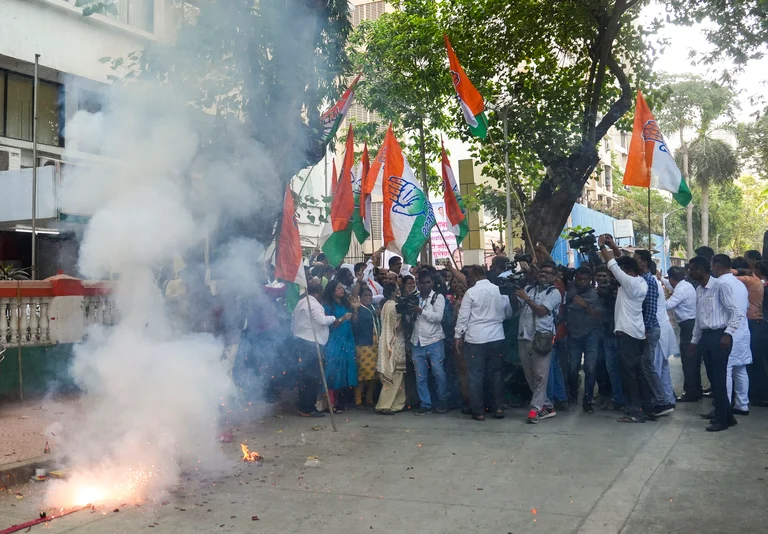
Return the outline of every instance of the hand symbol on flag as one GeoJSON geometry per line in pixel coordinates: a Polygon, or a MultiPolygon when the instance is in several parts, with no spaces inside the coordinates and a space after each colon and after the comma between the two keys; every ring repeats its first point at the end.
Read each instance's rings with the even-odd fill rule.
{"type": "Polygon", "coordinates": [[[413,183],[392,175],[389,179],[389,197],[393,204],[392,211],[397,214],[415,217],[426,214],[425,209],[424,195],[413,183]]]}

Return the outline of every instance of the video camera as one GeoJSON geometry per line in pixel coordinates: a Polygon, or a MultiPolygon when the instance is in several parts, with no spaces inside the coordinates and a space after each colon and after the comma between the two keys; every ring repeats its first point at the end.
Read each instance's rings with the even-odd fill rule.
{"type": "Polygon", "coordinates": [[[579,232],[573,231],[569,233],[569,244],[572,249],[580,250],[579,252],[586,255],[593,251],[597,251],[597,237],[593,228],[585,231],[579,232]]]}
{"type": "Polygon", "coordinates": [[[500,293],[508,296],[513,295],[517,290],[522,289],[526,286],[527,276],[526,272],[517,270],[519,263],[524,262],[530,265],[534,262],[530,254],[516,254],[513,259],[507,261],[505,267],[506,270],[498,276],[498,285],[500,293]]]}
{"type": "Polygon", "coordinates": [[[402,315],[406,314],[410,312],[412,308],[419,305],[419,296],[415,294],[416,295],[408,295],[400,297],[397,301],[396,306],[396,312],[402,315]]]}

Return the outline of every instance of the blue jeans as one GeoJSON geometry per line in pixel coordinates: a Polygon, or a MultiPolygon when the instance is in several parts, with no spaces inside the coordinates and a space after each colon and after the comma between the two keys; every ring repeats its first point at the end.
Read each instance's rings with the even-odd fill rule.
{"type": "Polygon", "coordinates": [[[417,382],[417,390],[420,402],[422,408],[431,409],[432,403],[429,388],[428,375],[430,365],[437,385],[438,402],[442,404],[447,400],[447,380],[444,365],[445,354],[444,349],[444,341],[442,340],[426,346],[418,346],[414,345],[412,348],[412,359],[414,364],[417,382]]]}
{"type": "Polygon", "coordinates": [[[565,382],[560,363],[561,355],[567,348],[567,343],[566,339],[555,340],[554,347],[553,356],[550,363],[550,370],[547,383],[547,397],[555,402],[564,401],[568,400],[565,386],[565,382]]]}
{"type": "Polygon", "coordinates": [[[618,356],[617,339],[615,335],[608,335],[603,339],[603,343],[606,366],[611,384],[613,395],[613,400],[616,405],[626,405],[627,402],[624,396],[623,391],[618,356]]]}
{"type": "Polygon", "coordinates": [[[572,391],[575,395],[577,391],[578,381],[578,376],[583,353],[584,361],[585,389],[584,398],[584,402],[592,402],[595,384],[596,384],[596,371],[600,338],[600,329],[596,329],[583,336],[579,337],[569,337],[568,341],[570,354],[569,363],[569,381],[571,385],[572,391]]]}

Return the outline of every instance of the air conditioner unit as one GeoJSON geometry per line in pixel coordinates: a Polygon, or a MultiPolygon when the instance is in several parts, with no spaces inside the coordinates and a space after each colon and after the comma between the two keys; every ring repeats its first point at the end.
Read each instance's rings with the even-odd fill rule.
{"type": "Polygon", "coordinates": [[[0,171],[17,170],[21,170],[21,150],[16,148],[0,146],[0,171]]]}

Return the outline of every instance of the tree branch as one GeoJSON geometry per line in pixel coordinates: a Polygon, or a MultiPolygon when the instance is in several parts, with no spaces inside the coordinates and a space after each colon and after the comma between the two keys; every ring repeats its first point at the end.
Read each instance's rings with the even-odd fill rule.
{"type": "Polygon", "coordinates": [[[610,128],[631,108],[632,102],[632,90],[627,77],[623,70],[612,54],[608,57],[608,67],[610,71],[617,79],[621,87],[622,92],[620,97],[611,106],[609,110],[597,126],[595,130],[596,139],[602,139],[607,133],[610,128]]]}

